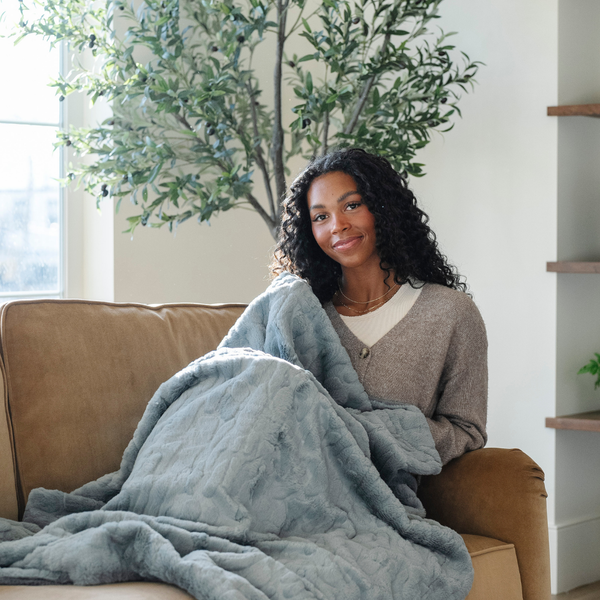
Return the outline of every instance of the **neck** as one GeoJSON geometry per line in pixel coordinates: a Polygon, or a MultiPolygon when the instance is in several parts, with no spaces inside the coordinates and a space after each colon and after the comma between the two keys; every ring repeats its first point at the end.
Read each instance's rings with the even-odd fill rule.
{"type": "Polygon", "coordinates": [[[340,283],[340,289],[350,298],[358,302],[367,303],[379,298],[392,288],[396,287],[393,270],[388,277],[385,271],[378,269],[377,271],[371,270],[367,273],[355,273],[344,269],[340,283]]]}

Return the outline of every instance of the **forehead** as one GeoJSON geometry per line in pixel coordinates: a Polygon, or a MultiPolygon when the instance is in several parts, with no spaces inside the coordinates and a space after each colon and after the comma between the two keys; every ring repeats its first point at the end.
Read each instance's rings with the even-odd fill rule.
{"type": "Polygon", "coordinates": [[[307,197],[309,209],[317,205],[323,205],[326,203],[335,203],[350,192],[357,192],[357,186],[352,176],[343,172],[335,171],[317,177],[311,184],[307,193],[307,197]]]}

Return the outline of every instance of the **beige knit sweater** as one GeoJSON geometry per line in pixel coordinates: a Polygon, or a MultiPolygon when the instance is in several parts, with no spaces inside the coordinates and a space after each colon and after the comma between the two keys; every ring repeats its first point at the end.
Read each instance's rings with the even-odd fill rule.
{"type": "Polygon", "coordinates": [[[484,323],[476,306],[466,294],[437,284],[426,284],[417,300],[406,316],[372,347],[368,347],[356,337],[344,323],[330,301],[324,307],[348,354],[363,386],[370,397],[396,404],[407,403],[417,406],[426,416],[438,451],[444,464],[465,452],[483,447],[487,441],[486,428],[487,404],[487,339],[484,323]]]}

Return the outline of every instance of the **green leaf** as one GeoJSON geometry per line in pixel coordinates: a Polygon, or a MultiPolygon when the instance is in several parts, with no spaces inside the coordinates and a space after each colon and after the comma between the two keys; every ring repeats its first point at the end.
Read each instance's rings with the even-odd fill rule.
{"type": "Polygon", "coordinates": [[[309,94],[312,94],[313,90],[313,85],[312,76],[310,72],[308,72],[306,78],[306,88],[309,94]]]}
{"type": "Polygon", "coordinates": [[[296,61],[296,63],[300,63],[303,62],[310,60],[314,60],[315,58],[314,52],[303,56],[296,61]]]}
{"type": "Polygon", "coordinates": [[[600,354],[595,352],[596,359],[591,359],[588,364],[579,369],[578,374],[583,374],[588,373],[593,375],[597,375],[597,379],[594,385],[594,389],[600,388],[600,354]]]}
{"type": "Polygon", "coordinates": [[[156,178],[163,166],[163,163],[157,163],[157,164],[153,169],[148,180],[148,183],[152,183],[156,178]]]}

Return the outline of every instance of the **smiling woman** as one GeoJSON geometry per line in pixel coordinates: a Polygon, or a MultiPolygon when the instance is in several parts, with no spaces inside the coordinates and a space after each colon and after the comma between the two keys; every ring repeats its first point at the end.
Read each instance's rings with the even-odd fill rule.
{"type": "Polygon", "coordinates": [[[364,273],[373,272],[373,265],[378,267],[379,261],[376,247],[375,224],[374,216],[363,202],[352,177],[344,172],[331,172],[318,177],[311,186],[307,194],[308,205],[312,224],[312,232],[317,243],[323,252],[344,268],[355,271],[359,269],[364,273]]]}
{"type": "Polygon", "coordinates": [[[467,451],[482,447],[486,441],[487,381],[487,340],[483,321],[460,276],[440,252],[426,215],[419,207],[404,178],[393,169],[388,161],[358,149],[337,151],[312,161],[292,185],[285,201],[281,232],[272,269],[274,274],[286,271],[299,275],[309,283],[322,304],[349,355],[361,382],[370,396],[393,405],[410,404],[417,406],[426,416],[438,451],[444,464],[467,451]]]}

